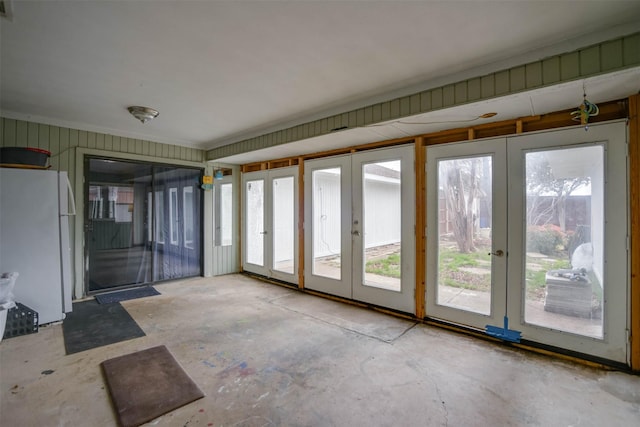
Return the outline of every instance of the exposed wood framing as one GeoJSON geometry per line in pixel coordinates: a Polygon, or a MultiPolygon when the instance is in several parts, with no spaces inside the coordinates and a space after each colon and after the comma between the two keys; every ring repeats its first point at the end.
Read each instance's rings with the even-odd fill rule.
{"type": "MultiPolygon", "coordinates": [[[[295,165],[299,165],[299,206],[298,210],[299,222],[298,230],[299,246],[299,288],[304,289],[304,160],[344,154],[411,143],[415,143],[416,211],[416,268],[415,299],[416,309],[415,318],[425,319],[426,236],[425,229],[427,210],[425,196],[426,179],[425,175],[426,149],[428,145],[454,142],[516,134],[572,126],[577,125],[570,113],[576,109],[571,109],[542,115],[530,116],[415,136],[314,153],[298,157],[285,158],[242,165],[242,172],[248,172],[295,165]]],[[[631,242],[631,295],[630,299],[631,313],[631,368],[635,371],[640,371],[640,116],[640,94],[626,99],[599,104],[599,115],[591,118],[591,123],[608,121],[628,117],[629,121],[630,192],[631,242]]],[[[326,298],[344,301],[342,298],[316,293],[326,298]]],[[[533,347],[533,351],[541,351],[533,347]]]]}
{"type": "Polygon", "coordinates": [[[305,285],[304,280],[304,258],[305,254],[304,247],[304,208],[305,204],[304,195],[304,163],[301,157],[298,161],[298,231],[298,287],[303,290],[305,285]]]}
{"type": "MultiPolygon", "coordinates": [[[[402,138],[388,140],[351,147],[342,148],[308,154],[300,157],[284,158],[273,160],[267,162],[270,166],[268,169],[287,166],[288,162],[292,161],[294,165],[307,160],[345,154],[351,154],[356,152],[405,144],[414,142],[414,137],[404,137],[402,138]]],[[[265,162],[255,162],[242,165],[242,172],[250,172],[260,170],[262,166],[265,162]]]]}
{"type": "Polygon", "coordinates": [[[630,280],[631,340],[631,366],[633,370],[640,371],[640,94],[629,97],[629,158],[630,180],[630,251],[630,264],[631,276],[630,280]]]}
{"type": "Polygon", "coordinates": [[[426,160],[424,143],[422,137],[417,137],[415,143],[415,149],[416,211],[415,215],[416,227],[415,234],[416,242],[415,301],[415,314],[417,318],[424,318],[426,314],[425,303],[426,251],[426,238],[425,234],[426,214],[427,214],[425,200],[425,164],[426,160]]]}
{"type": "Polygon", "coordinates": [[[467,134],[467,138],[468,140],[472,140],[475,139],[475,130],[473,128],[469,128],[467,134]]]}

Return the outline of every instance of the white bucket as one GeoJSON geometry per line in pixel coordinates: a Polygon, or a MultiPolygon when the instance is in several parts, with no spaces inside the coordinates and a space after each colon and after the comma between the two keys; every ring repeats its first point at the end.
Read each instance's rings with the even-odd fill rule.
{"type": "Polygon", "coordinates": [[[7,315],[8,311],[7,309],[0,308],[0,342],[1,342],[5,331],[7,315]]]}

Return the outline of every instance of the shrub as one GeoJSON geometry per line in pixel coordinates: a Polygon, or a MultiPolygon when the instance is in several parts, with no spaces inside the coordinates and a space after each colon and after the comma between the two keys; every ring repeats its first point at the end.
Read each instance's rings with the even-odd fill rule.
{"type": "Polygon", "coordinates": [[[551,224],[540,226],[529,226],[527,230],[527,252],[537,252],[546,255],[554,255],[564,244],[566,237],[559,227],[551,224]]]}

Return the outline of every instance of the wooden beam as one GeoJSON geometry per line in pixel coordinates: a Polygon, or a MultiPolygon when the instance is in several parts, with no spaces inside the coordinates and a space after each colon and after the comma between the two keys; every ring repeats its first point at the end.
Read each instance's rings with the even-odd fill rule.
{"type": "Polygon", "coordinates": [[[630,204],[630,252],[631,273],[630,282],[631,338],[631,368],[635,371],[640,371],[640,95],[634,95],[628,98],[629,142],[630,204]]]}
{"type": "Polygon", "coordinates": [[[519,134],[523,132],[523,121],[521,120],[516,120],[516,134],[519,134]]]}
{"type": "Polygon", "coordinates": [[[474,128],[468,128],[468,134],[467,139],[470,140],[474,140],[475,138],[475,132],[474,128]]]}
{"type": "Polygon", "coordinates": [[[426,243],[425,234],[426,215],[425,196],[425,152],[424,139],[421,137],[417,137],[415,143],[415,186],[416,190],[415,235],[415,263],[415,313],[416,317],[420,319],[424,318],[426,313],[425,306],[425,278],[426,268],[425,263],[426,251],[425,247],[426,243]]]}
{"type": "Polygon", "coordinates": [[[304,247],[304,162],[302,156],[298,160],[298,238],[298,289],[304,289],[304,260],[305,256],[304,247]]]}

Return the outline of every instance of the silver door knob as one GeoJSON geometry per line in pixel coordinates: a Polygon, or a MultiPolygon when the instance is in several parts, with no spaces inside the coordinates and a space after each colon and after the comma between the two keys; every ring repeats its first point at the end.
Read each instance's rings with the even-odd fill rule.
{"type": "Polygon", "coordinates": [[[360,236],[360,232],[357,230],[353,230],[351,234],[354,236],[360,236]]]}
{"type": "Polygon", "coordinates": [[[504,255],[504,251],[502,250],[496,250],[498,251],[488,253],[488,255],[493,255],[499,257],[505,256],[504,255]]]}

